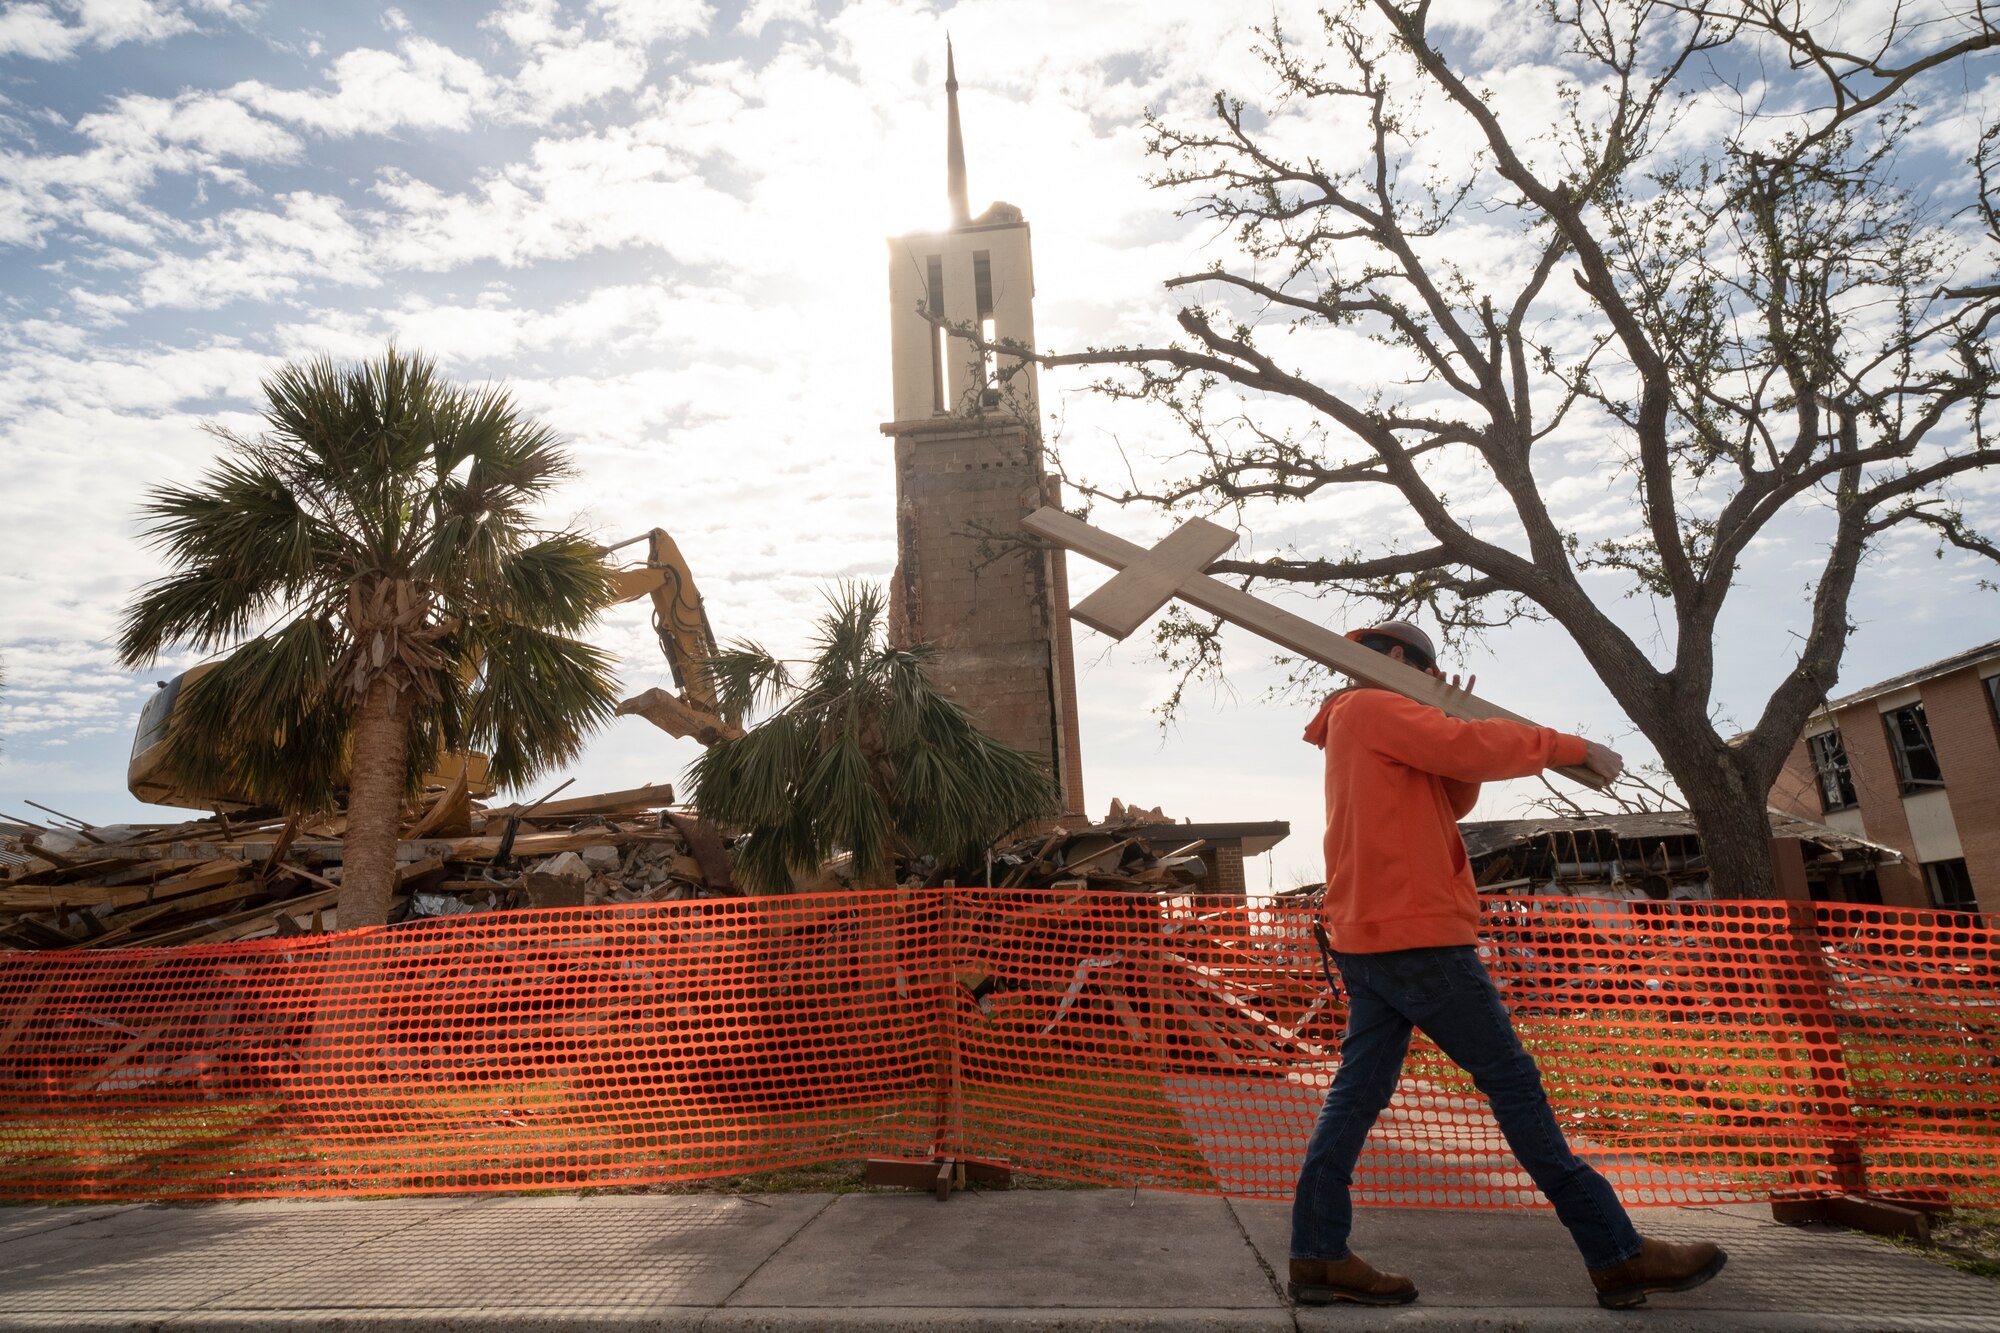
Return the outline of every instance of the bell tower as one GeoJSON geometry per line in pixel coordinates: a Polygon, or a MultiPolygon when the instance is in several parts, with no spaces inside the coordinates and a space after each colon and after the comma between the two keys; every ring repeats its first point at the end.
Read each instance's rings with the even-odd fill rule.
{"type": "Polygon", "coordinates": [[[1083,818],[1082,770],[1064,553],[1029,549],[1018,523],[1036,508],[1060,503],[1060,483],[1044,471],[1036,366],[1026,358],[982,350],[979,344],[1035,347],[1030,231],[1018,207],[996,202],[976,218],[970,212],[953,55],[947,42],[947,189],[952,218],[948,230],[895,237],[888,241],[893,419],[880,427],[894,442],[897,485],[898,562],[891,589],[892,629],[900,641],[938,644],[937,681],[995,739],[1045,756],[1060,784],[1065,817],[1083,818]]]}

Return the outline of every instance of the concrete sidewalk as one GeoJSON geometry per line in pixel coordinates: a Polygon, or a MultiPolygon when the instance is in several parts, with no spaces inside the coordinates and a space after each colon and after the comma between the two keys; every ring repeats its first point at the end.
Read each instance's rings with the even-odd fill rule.
{"type": "Polygon", "coordinates": [[[0,1329],[131,1329],[800,1330],[1461,1330],[1545,1329],[2000,1330],[2000,1287],[1841,1231],[1779,1227],[1760,1208],[1644,1209],[1641,1229],[1670,1238],[1715,1237],[1731,1250],[1730,1267],[1707,1287],[1619,1315],[1598,1310],[1568,1237],[1548,1213],[1367,1209],[1359,1214],[1356,1249],[1415,1276],[1424,1293],[1416,1305],[1385,1311],[1348,1306],[1292,1310],[1281,1295],[1289,1225],[1286,1205],[1123,1191],[1018,1191],[956,1195],[946,1204],[925,1195],[479,1197],[0,1210],[0,1329]]]}

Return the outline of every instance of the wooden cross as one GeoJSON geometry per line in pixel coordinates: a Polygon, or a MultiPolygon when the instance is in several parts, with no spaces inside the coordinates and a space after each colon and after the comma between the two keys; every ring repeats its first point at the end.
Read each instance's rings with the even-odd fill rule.
{"type": "MultiPolygon", "coordinates": [[[[1293,652],[1363,682],[1394,691],[1465,720],[1505,719],[1533,725],[1526,719],[1348,639],[1335,632],[1206,575],[1202,571],[1237,542],[1234,531],[1200,518],[1187,522],[1150,550],[1094,527],[1058,509],[1044,506],[1022,520],[1022,527],[1037,537],[1122,571],[1072,609],[1073,618],[1116,639],[1124,639],[1174,598],[1272,641],[1293,652]]],[[[1579,783],[1599,790],[1609,784],[1601,774],[1580,765],[1556,770],[1579,783]]]]}

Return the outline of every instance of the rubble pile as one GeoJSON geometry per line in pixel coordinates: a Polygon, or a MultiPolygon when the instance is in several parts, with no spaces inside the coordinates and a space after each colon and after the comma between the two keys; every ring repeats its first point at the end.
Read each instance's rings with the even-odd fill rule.
{"type": "MultiPolygon", "coordinates": [[[[314,822],[224,814],[172,825],[93,825],[61,815],[62,822],[0,824],[0,949],[38,950],[203,944],[336,930],[346,821],[339,815],[314,822]]],[[[718,831],[673,804],[673,789],[663,784],[619,792],[487,809],[468,799],[462,787],[433,794],[402,828],[391,922],[501,910],[655,902],[737,895],[731,846],[718,831]]],[[[1162,812],[1114,804],[1106,823],[1041,831],[994,850],[985,882],[1001,888],[1136,892],[1170,898],[1202,894],[1215,877],[1208,841],[1184,837],[1162,812]]],[[[906,888],[972,883],[981,875],[905,860],[897,878],[906,888]]],[[[842,854],[795,883],[798,893],[854,888],[851,858],[842,854]]]]}
{"type": "MultiPolygon", "coordinates": [[[[12,824],[17,833],[0,840],[0,947],[33,950],[200,944],[332,930],[342,870],[344,818],[319,821],[235,819],[225,815],[171,825],[12,824]]],[[[403,829],[390,920],[518,908],[661,901],[735,894],[727,850],[716,833],[673,806],[672,788],[660,785],[613,793],[483,810],[460,790],[439,793],[403,829]]]]}
{"type": "Polygon", "coordinates": [[[1175,894],[1200,892],[1213,869],[1202,853],[1210,849],[1206,839],[1182,839],[1162,810],[1128,806],[1114,798],[1105,822],[1073,830],[1062,827],[997,848],[991,859],[991,882],[995,887],[1122,890],[1175,894]]]}

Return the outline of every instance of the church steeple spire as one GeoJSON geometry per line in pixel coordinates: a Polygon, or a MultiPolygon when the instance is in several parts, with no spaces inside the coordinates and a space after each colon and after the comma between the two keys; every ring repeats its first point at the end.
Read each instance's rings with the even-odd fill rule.
{"type": "Polygon", "coordinates": [[[957,97],[958,90],[951,43],[947,35],[947,69],[948,135],[947,154],[948,190],[953,226],[969,225],[971,219],[969,204],[966,168],[957,97]]]}

